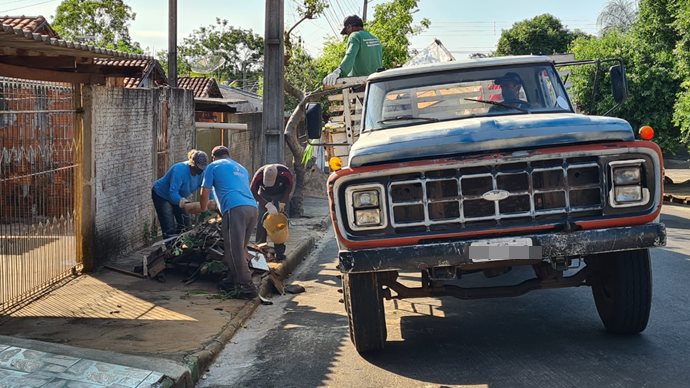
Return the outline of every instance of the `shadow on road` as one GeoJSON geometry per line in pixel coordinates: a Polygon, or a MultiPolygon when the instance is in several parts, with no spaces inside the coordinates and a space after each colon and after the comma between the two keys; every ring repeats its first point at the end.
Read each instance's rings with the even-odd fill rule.
{"type": "MultiPolygon", "coordinates": [[[[650,323],[644,334],[628,337],[609,335],[604,329],[597,314],[589,287],[536,291],[520,297],[504,299],[463,301],[447,297],[435,308],[445,313],[445,318],[429,313],[422,307],[412,315],[409,308],[402,311],[400,321],[401,341],[389,341],[384,352],[366,357],[367,361],[391,373],[419,381],[442,385],[487,385],[491,387],[570,387],[687,386],[690,376],[686,360],[690,353],[686,345],[690,339],[690,314],[687,281],[683,281],[680,274],[690,275],[690,263],[685,256],[659,250],[653,254],[655,291],[650,323]]],[[[390,302],[386,308],[394,308],[390,302]]]]}

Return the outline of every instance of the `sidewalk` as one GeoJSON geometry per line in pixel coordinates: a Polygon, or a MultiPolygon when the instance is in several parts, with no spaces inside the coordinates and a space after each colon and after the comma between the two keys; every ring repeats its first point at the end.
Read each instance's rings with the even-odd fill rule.
{"type": "Polygon", "coordinates": [[[664,197],[664,201],[667,202],[681,204],[690,204],[690,168],[666,168],[665,172],[664,197]]]}
{"type": "MultiPolygon", "coordinates": [[[[258,300],[222,299],[211,282],[199,280],[187,286],[183,284],[181,275],[166,274],[166,283],[134,277],[105,269],[96,273],[84,275],[10,315],[0,317],[0,387],[31,386],[109,386],[126,387],[167,386],[191,387],[203,374],[212,361],[256,308],[274,308],[270,306],[260,306],[258,300]]],[[[304,197],[304,218],[290,219],[290,237],[287,244],[286,259],[277,270],[285,279],[308,254],[318,237],[328,224],[328,202],[326,198],[304,197]]],[[[266,281],[261,288],[269,287],[266,281]]]]}

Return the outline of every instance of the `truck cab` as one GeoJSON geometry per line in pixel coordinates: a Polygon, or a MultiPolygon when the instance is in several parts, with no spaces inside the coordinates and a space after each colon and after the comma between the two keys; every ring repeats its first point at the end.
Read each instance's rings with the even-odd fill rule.
{"type": "MultiPolygon", "coordinates": [[[[665,245],[665,227],[659,221],[662,198],[663,163],[660,148],[652,141],[636,140],[632,127],[623,119],[576,113],[551,58],[542,55],[477,59],[389,70],[370,75],[366,82],[359,136],[349,150],[347,166],[332,173],[327,182],[331,216],[339,247],[339,262],[351,337],[359,353],[383,349],[386,337],[383,299],[454,296],[463,299],[513,297],[538,289],[590,286],[600,318],[608,331],[618,334],[637,334],[646,328],[651,306],[650,248],[665,245]],[[492,278],[520,266],[532,268],[535,277],[517,284],[474,287],[463,286],[462,277],[478,271],[492,278]],[[417,287],[397,281],[400,273],[418,273],[417,287]]],[[[625,96],[624,70],[610,69],[614,95],[625,96]]]]}

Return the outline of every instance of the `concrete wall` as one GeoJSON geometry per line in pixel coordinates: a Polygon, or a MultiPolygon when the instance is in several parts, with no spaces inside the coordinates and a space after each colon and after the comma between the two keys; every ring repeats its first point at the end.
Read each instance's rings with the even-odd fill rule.
{"type": "Polygon", "coordinates": [[[140,248],[158,225],[150,196],[150,188],[158,176],[157,155],[158,133],[167,126],[168,142],[168,166],[160,166],[164,172],[174,162],[185,160],[187,151],[194,145],[193,101],[192,92],[179,89],[128,89],[99,86],[92,86],[84,96],[91,99],[90,104],[85,104],[85,108],[91,110],[91,128],[93,135],[95,206],[94,213],[95,239],[94,243],[96,264],[101,264],[108,258],[140,248]]]}

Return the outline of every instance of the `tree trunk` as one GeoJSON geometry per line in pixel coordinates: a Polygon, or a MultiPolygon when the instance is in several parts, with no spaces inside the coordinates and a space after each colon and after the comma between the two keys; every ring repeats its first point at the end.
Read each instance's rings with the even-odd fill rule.
{"type": "Polygon", "coordinates": [[[318,92],[307,95],[287,82],[284,85],[285,92],[298,99],[301,102],[296,106],[286,124],[284,132],[286,142],[293,156],[293,166],[295,173],[295,188],[290,205],[290,216],[299,217],[303,216],[304,211],[303,206],[303,193],[305,176],[306,172],[302,162],[304,154],[304,148],[300,143],[297,134],[297,127],[306,120],[305,107],[308,102],[316,101],[329,92],[318,92]]]}

